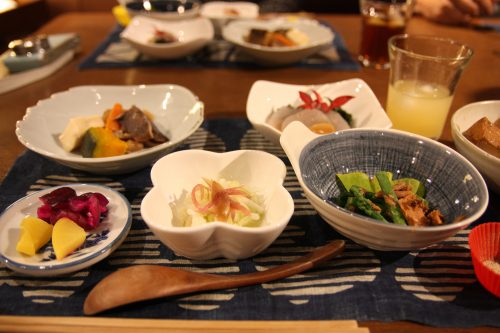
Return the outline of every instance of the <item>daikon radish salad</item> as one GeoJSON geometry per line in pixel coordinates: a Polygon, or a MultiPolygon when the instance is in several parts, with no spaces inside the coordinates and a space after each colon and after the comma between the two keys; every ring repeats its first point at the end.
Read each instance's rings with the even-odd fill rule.
{"type": "Polygon", "coordinates": [[[184,226],[188,227],[193,226],[197,226],[217,221],[245,227],[258,227],[262,225],[265,213],[264,200],[261,196],[245,187],[237,181],[233,180],[227,180],[223,178],[216,180],[204,178],[202,182],[194,186],[190,193],[186,196],[183,207],[184,213],[184,226]]]}

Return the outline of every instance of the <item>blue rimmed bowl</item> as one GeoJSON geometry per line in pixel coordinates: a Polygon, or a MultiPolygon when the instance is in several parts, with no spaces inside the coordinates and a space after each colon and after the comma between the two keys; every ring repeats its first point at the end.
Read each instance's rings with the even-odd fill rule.
{"type": "Polygon", "coordinates": [[[289,158],[303,190],[306,196],[322,218],[340,233],[358,243],[373,249],[388,251],[405,251],[419,249],[441,241],[455,234],[460,230],[465,228],[481,216],[487,208],[489,198],[485,182],[475,167],[457,152],[436,141],[402,131],[378,129],[351,129],[323,136],[316,135],[300,123],[296,122],[289,125],[284,131],[280,139],[281,144],[289,158]],[[379,171],[391,171],[395,179],[406,177],[415,178],[423,182],[427,191],[426,198],[432,205],[441,211],[449,223],[441,226],[420,227],[404,226],[375,220],[350,211],[339,206],[332,200],[341,193],[335,178],[336,173],[347,173],[356,171],[364,172],[372,176],[379,171]]]}

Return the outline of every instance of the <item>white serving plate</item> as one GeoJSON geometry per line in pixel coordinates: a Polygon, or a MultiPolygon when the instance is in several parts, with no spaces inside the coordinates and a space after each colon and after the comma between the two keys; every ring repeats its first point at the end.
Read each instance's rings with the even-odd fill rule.
{"type": "Polygon", "coordinates": [[[347,112],[351,114],[353,118],[353,126],[357,128],[390,128],[392,123],[373,92],[366,82],[360,79],[350,79],[343,81],[336,82],[320,85],[296,85],[260,80],[255,82],[251,88],[247,100],[246,111],[247,117],[255,128],[268,139],[274,143],[279,144],[279,138],[282,132],[266,122],[270,114],[275,110],[283,106],[296,103],[299,99],[298,91],[306,91],[314,89],[321,95],[332,99],[344,95],[351,95],[355,97],[341,107],[347,112]]]}
{"type": "Polygon", "coordinates": [[[121,34],[121,38],[129,43],[140,52],[149,56],[162,59],[173,59],[187,56],[202,48],[212,40],[214,36],[214,30],[211,22],[206,18],[196,18],[179,21],[164,21],[142,16],[135,16],[121,34]],[[150,40],[154,35],[156,29],[168,32],[175,36],[179,40],[176,42],[162,44],[156,43],[152,43],[150,40]]]}
{"type": "Polygon", "coordinates": [[[27,215],[36,216],[37,208],[42,205],[39,197],[52,191],[58,187],[51,188],[33,193],[22,198],[10,205],[0,216],[0,260],[9,268],[20,273],[35,276],[53,276],[71,273],[88,267],[104,259],[120,245],[126,237],[130,229],[132,220],[130,204],[123,195],[105,186],[89,184],[63,185],[75,189],[78,195],[88,192],[98,192],[102,194],[109,200],[108,207],[108,214],[94,230],[87,232],[87,239],[83,247],[61,260],[56,261],[52,246],[45,246],[32,257],[21,254],[16,250],[16,245],[20,235],[20,225],[23,218],[27,215]]]}
{"type": "Polygon", "coordinates": [[[98,174],[120,174],[137,170],[146,167],[162,156],[170,152],[198,129],[203,121],[203,103],[189,90],[181,86],[170,84],[161,85],[103,86],[79,86],[53,95],[47,99],[39,101],[35,106],[28,108],[24,118],[16,123],[16,134],[19,141],[29,149],[57,162],[75,169],[98,174]],[[127,109],[134,105],[151,113],[154,117],[153,121],[159,130],[171,140],[153,147],[121,156],[98,158],[85,158],[77,153],[65,151],[59,142],[58,138],[72,117],[89,115],[100,115],[107,109],[111,108],[117,102],[127,109]]]}
{"type": "Polygon", "coordinates": [[[334,38],[333,32],[327,27],[314,20],[298,19],[300,20],[288,20],[285,18],[275,18],[268,20],[235,20],[226,25],[223,29],[222,34],[223,38],[237,46],[241,50],[254,58],[259,62],[271,65],[284,65],[297,62],[305,58],[331,46],[334,38]],[[268,47],[246,42],[244,38],[252,28],[256,28],[274,31],[278,29],[294,28],[307,35],[309,41],[308,45],[288,47],[268,47]]]}

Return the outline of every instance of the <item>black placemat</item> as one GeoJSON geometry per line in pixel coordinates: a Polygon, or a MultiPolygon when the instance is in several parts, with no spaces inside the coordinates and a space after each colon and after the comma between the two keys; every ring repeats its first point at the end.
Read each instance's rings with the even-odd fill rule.
{"type": "MultiPolygon", "coordinates": [[[[224,68],[270,68],[260,65],[240,51],[227,41],[216,39],[194,54],[180,59],[172,60],[159,60],[142,55],[125,41],[121,41],[120,34],[124,29],[117,25],[107,38],[80,64],[80,69],[99,68],[150,67],[175,67],[194,68],[201,67],[224,68]]],[[[331,29],[335,36],[330,48],[289,66],[303,67],[316,69],[358,71],[360,67],[359,63],[353,58],[345,46],[342,36],[331,25],[321,22],[331,29]]]]}
{"type": "MultiPolygon", "coordinates": [[[[105,312],[101,316],[141,318],[248,320],[326,320],[343,319],[393,321],[406,320],[442,327],[500,326],[500,300],[487,292],[475,278],[467,245],[468,229],[443,242],[419,251],[407,252],[378,252],[360,246],[348,240],[344,255],[315,270],[285,279],[260,285],[161,299],[134,304],[105,312]]],[[[240,149],[254,149],[268,151],[283,159],[288,166],[285,185],[294,198],[295,212],[286,230],[266,251],[251,259],[237,261],[220,259],[203,261],[193,261],[177,256],[158,241],[142,220],[139,209],[141,200],[151,185],[149,167],[137,172],[119,176],[98,176],[76,172],[29,151],[19,157],[0,187],[0,211],[28,192],[66,183],[99,183],[120,191],[129,199],[133,210],[133,226],[124,243],[106,259],[87,269],[65,276],[49,278],[26,277],[0,266],[0,313],[4,315],[38,315],[81,316],[84,299],[95,284],[108,274],[120,268],[135,264],[148,263],[221,274],[236,274],[252,272],[289,261],[332,239],[343,238],[320,218],[304,196],[293,171],[282,149],[268,142],[244,119],[206,120],[202,126],[180,149],[196,148],[220,152],[240,149]]],[[[498,195],[491,193],[491,203],[487,213],[475,224],[487,221],[498,221],[498,195]]]]}

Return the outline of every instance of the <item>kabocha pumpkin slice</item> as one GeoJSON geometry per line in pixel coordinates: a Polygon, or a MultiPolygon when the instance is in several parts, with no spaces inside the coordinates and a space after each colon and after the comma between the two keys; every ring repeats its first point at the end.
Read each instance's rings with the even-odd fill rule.
{"type": "Polygon", "coordinates": [[[127,150],[128,146],[126,142],[119,139],[109,129],[97,127],[93,127],[86,132],[83,138],[81,146],[81,152],[84,157],[107,157],[123,155],[127,150]]]}
{"type": "Polygon", "coordinates": [[[18,242],[16,246],[17,251],[26,255],[31,256],[35,255],[36,251],[48,242],[51,238],[53,227],[52,225],[38,218],[31,216],[26,216],[21,222],[21,234],[18,242]]]}
{"type": "Polygon", "coordinates": [[[84,242],[86,238],[86,234],[83,228],[71,220],[67,218],[60,218],[56,223],[53,229],[52,236],[52,243],[57,260],[61,260],[73,252],[81,246],[84,242]]]}

